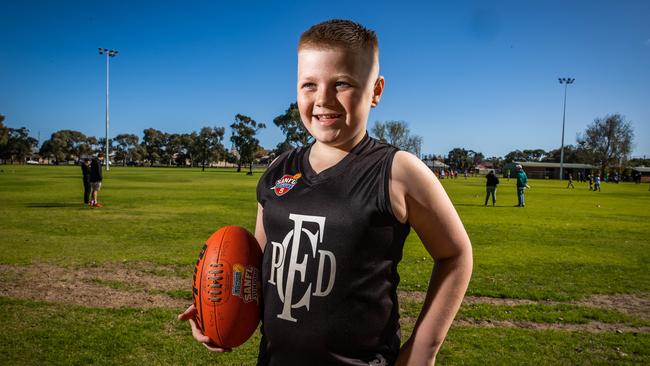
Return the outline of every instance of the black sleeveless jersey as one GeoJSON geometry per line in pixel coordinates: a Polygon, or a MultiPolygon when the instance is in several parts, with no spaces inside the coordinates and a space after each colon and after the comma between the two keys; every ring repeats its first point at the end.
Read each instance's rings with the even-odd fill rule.
{"type": "Polygon", "coordinates": [[[258,202],[264,207],[263,223],[267,238],[262,264],[263,312],[262,337],[258,365],[385,365],[394,363],[400,348],[400,336],[397,291],[399,280],[397,266],[402,256],[403,243],[411,228],[397,221],[392,212],[388,187],[391,168],[396,148],[373,139],[367,136],[335,166],[316,174],[310,166],[308,159],[311,146],[296,149],[280,156],[261,177],[257,189],[258,202]]]}

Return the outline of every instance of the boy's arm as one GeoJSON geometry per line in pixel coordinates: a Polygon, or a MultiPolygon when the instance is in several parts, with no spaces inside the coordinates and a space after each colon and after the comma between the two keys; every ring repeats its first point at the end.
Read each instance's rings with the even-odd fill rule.
{"type": "Polygon", "coordinates": [[[263,207],[258,202],[257,213],[255,231],[254,235],[263,253],[265,247],[266,241],[266,236],[265,231],[263,225],[263,207]]]}
{"type": "Polygon", "coordinates": [[[410,223],[435,262],[425,300],[411,336],[401,349],[396,365],[434,365],[436,355],[461,304],[471,276],[472,268],[472,255],[471,244],[463,225],[445,191],[433,173],[417,157],[405,152],[398,152],[395,156],[391,173],[390,188],[391,202],[394,213],[398,220],[410,223]]]}

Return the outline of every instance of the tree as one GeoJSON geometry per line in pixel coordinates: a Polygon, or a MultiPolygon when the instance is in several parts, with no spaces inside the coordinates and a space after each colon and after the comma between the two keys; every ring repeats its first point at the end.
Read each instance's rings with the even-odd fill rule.
{"type": "Polygon", "coordinates": [[[542,149],[525,149],[522,151],[518,150],[512,151],[506,154],[504,158],[505,162],[523,161],[527,161],[536,162],[543,161],[548,154],[542,149]]]}
{"type": "Polygon", "coordinates": [[[504,160],[507,163],[518,161],[526,161],[526,156],[522,151],[518,150],[514,150],[505,155],[504,160]]]}
{"type": "Polygon", "coordinates": [[[482,162],[485,156],[480,152],[476,152],[472,150],[467,150],[463,148],[455,148],[450,150],[447,157],[446,162],[449,166],[455,169],[470,169],[482,162]]]}
{"type": "Polygon", "coordinates": [[[134,154],[137,146],[139,142],[139,137],[134,134],[119,134],[113,139],[117,144],[115,157],[116,161],[122,160],[123,166],[126,166],[127,158],[129,161],[133,161],[134,154]]]}
{"type": "Polygon", "coordinates": [[[237,114],[234,123],[230,125],[233,131],[231,138],[231,140],[239,156],[237,163],[238,167],[237,172],[241,172],[241,166],[248,163],[250,166],[249,172],[246,174],[252,175],[252,164],[254,159],[254,155],[259,146],[259,142],[255,137],[258,131],[266,127],[264,123],[258,123],[248,116],[237,114]]]}
{"type": "Polygon", "coordinates": [[[491,163],[494,169],[501,169],[503,165],[503,159],[500,157],[493,156],[485,159],[483,160],[486,162],[487,162],[491,163]]]}
{"type": "Polygon", "coordinates": [[[308,144],[312,138],[309,133],[303,125],[297,103],[294,102],[290,104],[289,108],[285,112],[285,113],[274,118],[273,123],[281,129],[285,135],[285,143],[293,148],[303,146],[308,144]]]}
{"type": "Polygon", "coordinates": [[[372,129],[372,134],[380,141],[388,143],[401,149],[412,153],[419,157],[421,152],[422,137],[417,135],[411,135],[408,125],[405,121],[390,121],[382,122],[376,121],[372,129]]]}
{"type": "Polygon", "coordinates": [[[186,158],[190,159],[190,166],[195,166],[195,163],[200,151],[200,149],[197,145],[198,134],[194,130],[189,134],[184,134],[182,138],[183,142],[183,147],[185,152],[186,158]]]}
{"type": "Polygon", "coordinates": [[[164,133],[158,130],[152,128],[148,128],[143,131],[143,136],[142,145],[145,151],[145,155],[151,166],[158,162],[161,157],[163,153],[164,133]]]}
{"type": "Polygon", "coordinates": [[[65,160],[75,160],[80,159],[83,155],[92,153],[92,149],[88,142],[88,137],[79,131],[71,130],[59,130],[51,135],[51,140],[58,140],[62,143],[65,156],[65,160]]]}
{"type": "Polygon", "coordinates": [[[650,167],[650,159],[649,159],[644,156],[644,157],[633,158],[633,159],[628,160],[628,166],[633,167],[650,167]]]}
{"type": "Polygon", "coordinates": [[[6,144],[8,140],[9,131],[8,127],[5,127],[4,124],[5,116],[1,114],[0,115],[0,146],[2,146],[6,144]]]}
{"type": "Polygon", "coordinates": [[[275,149],[273,150],[272,155],[274,156],[278,156],[287,151],[293,150],[293,146],[290,144],[285,140],[277,144],[275,149]]]}
{"type": "MultiPolygon", "coordinates": [[[[588,153],[584,151],[581,147],[572,145],[565,145],[564,148],[564,163],[584,163],[589,161],[588,153]]],[[[561,156],[561,150],[560,148],[554,149],[547,152],[542,161],[547,162],[560,162],[561,156]]]]}
{"type": "Polygon", "coordinates": [[[526,157],[526,161],[538,161],[536,162],[542,161],[542,159],[548,154],[542,149],[526,149],[522,151],[524,152],[523,153],[526,157]]]}
{"type": "Polygon", "coordinates": [[[180,134],[165,134],[164,147],[165,152],[165,156],[169,166],[171,166],[173,162],[178,165],[178,159],[182,152],[182,142],[180,134]]]}
{"type": "Polygon", "coordinates": [[[42,145],[39,151],[40,155],[49,159],[53,159],[57,162],[65,160],[65,148],[64,144],[61,140],[55,139],[47,139],[42,145]]]}
{"type": "Polygon", "coordinates": [[[587,152],[588,156],[593,164],[600,165],[601,176],[612,166],[621,167],[628,158],[631,151],[634,134],[631,122],[627,121],[619,114],[607,115],[603,118],[596,118],[592,124],[588,126],[584,133],[578,136],[577,139],[579,146],[587,152]]]}
{"type": "Polygon", "coordinates": [[[15,161],[24,162],[25,158],[32,153],[32,149],[37,146],[37,140],[29,136],[29,130],[24,127],[19,128],[7,128],[7,138],[5,144],[0,145],[0,158],[5,161],[9,159],[12,165],[15,161]]]}
{"type": "MultiPolygon", "coordinates": [[[[106,138],[104,137],[100,137],[102,138],[96,139],[95,148],[95,153],[106,152],[106,138]]],[[[113,144],[113,140],[109,138],[108,141],[108,146],[110,150],[108,151],[114,151],[113,144]]],[[[108,155],[106,158],[106,162],[110,161],[110,157],[108,155]]]]}
{"type": "Polygon", "coordinates": [[[225,151],[222,141],[225,133],[225,128],[221,127],[203,127],[200,132],[196,137],[194,145],[195,146],[194,150],[197,158],[202,163],[202,171],[205,171],[205,166],[214,160],[218,160],[219,156],[225,151]]]}

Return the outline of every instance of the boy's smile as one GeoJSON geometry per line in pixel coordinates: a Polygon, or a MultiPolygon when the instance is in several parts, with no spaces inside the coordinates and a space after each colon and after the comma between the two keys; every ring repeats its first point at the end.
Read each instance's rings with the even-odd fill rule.
{"type": "Polygon", "coordinates": [[[334,114],[317,114],[313,116],[317,119],[321,126],[330,126],[334,124],[337,120],[343,116],[343,114],[339,114],[338,113],[334,114]]]}
{"type": "Polygon", "coordinates": [[[317,142],[348,150],[361,140],[365,134],[367,120],[370,108],[378,103],[383,87],[383,77],[378,77],[378,62],[373,52],[349,50],[341,48],[301,48],[298,53],[298,82],[297,99],[302,121],[307,129],[317,142]]]}

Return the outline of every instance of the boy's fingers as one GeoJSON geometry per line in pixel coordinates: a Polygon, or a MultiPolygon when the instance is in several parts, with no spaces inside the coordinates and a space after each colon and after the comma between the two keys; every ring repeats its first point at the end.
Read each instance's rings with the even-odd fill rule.
{"type": "Polygon", "coordinates": [[[202,343],[207,343],[211,342],[210,338],[204,335],[198,327],[193,319],[189,319],[189,321],[191,328],[193,337],[198,341],[202,343]]]}
{"type": "Polygon", "coordinates": [[[178,315],[178,320],[187,320],[193,318],[196,313],[196,309],[194,305],[193,304],[187,308],[183,313],[178,315]]]}
{"type": "Polygon", "coordinates": [[[195,322],[194,317],[196,314],[196,308],[192,304],[181,314],[177,316],[178,320],[188,320],[190,324],[193,337],[199,342],[203,344],[207,349],[213,352],[229,352],[232,350],[229,348],[223,348],[216,345],[211,341],[209,337],[205,336],[201,331],[195,322]]]}
{"type": "Polygon", "coordinates": [[[229,352],[233,351],[229,348],[222,348],[217,346],[212,343],[203,343],[204,346],[209,350],[213,352],[217,352],[221,353],[225,352],[229,352]]]}

